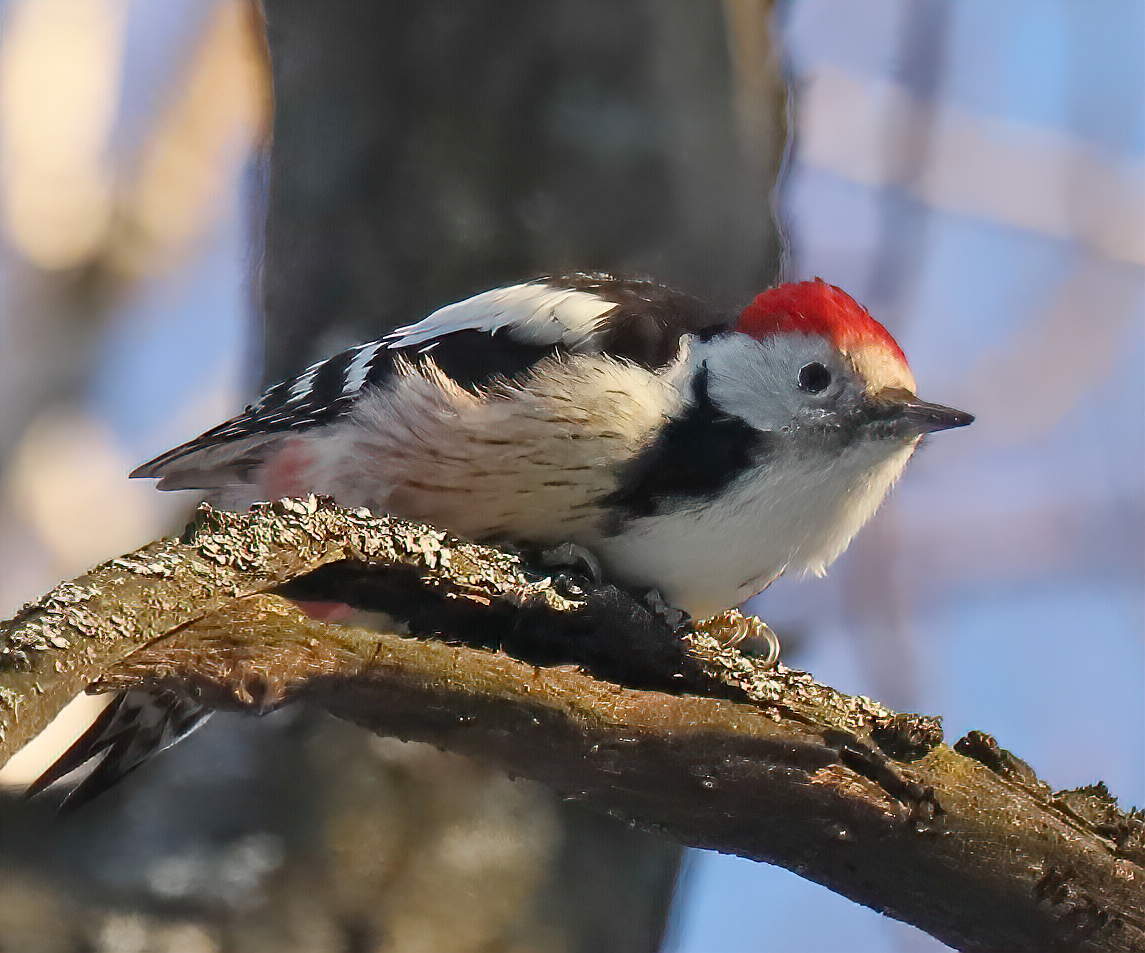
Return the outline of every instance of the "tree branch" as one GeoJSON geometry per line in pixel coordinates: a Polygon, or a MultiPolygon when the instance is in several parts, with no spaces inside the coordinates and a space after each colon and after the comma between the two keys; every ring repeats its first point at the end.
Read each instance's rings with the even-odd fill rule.
{"type": "Polygon", "coordinates": [[[977,732],[948,749],[935,720],[896,714],[868,699],[843,695],[793,670],[761,671],[751,659],[722,644],[731,613],[679,638],[623,592],[607,586],[581,594],[529,575],[514,555],[456,540],[422,525],[344,510],[314,499],[275,503],[238,516],[204,508],[181,540],[163,540],[62,586],[0,627],[0,760],[8,756],[86,683],[104,691],[144,682],[189,686],[214,705],[263,711],[302,698],[371,730],[462,751],[689,844],[779,864],[967,950],[1141,950],[1145,945],[1145,838],[1140,814],[1119,812],[1103,787],[1053,794],[1023,763],[977,732]],[[398,613],[418,632],[434,632],[459,644],[317,623],[269,591],[289,582],[291,595],[325,596],[398,613]]]}

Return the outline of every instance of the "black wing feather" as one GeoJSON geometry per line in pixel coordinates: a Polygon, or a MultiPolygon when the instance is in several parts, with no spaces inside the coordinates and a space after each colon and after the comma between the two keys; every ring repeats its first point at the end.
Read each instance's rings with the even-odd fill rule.
{"type": "Polygon", "coordinates": [[[174,691],[148,692],[140,689],[120,692],[91,725],[25,792],[25,797],[34,797],[95,759],[100,758],[91,771],[69,792],[60,805],[61,812],[75,810],[92,800],[155,755],[186,737],[208,720],[213,711],[174,691]]]}
{"type": "Polygon", "coordinates": [[[591,293],[616,304],[619,308],[609,316],[596,339],[600,351],[654,370],[666,366],[676,355],[682,337],[689,334],[706,337],[727,329],[732,320],[730,315],[720,315],[700,300],[671,288],[650,278],[620,277],[605,273],[575,273],[540,279],[555,286],[591,293]]]}

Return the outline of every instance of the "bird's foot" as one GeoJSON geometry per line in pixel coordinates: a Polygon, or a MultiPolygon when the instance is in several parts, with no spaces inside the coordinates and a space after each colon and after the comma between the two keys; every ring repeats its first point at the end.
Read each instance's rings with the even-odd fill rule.
{"type": "Polygon", "coordinates": [[[691,623],[691,616],[685,611],[669,604],[657,589],[650,589],[644,592],[642,599],[645,605],[655,616],[663,621],[674,631],[691,623]]]}
{"type": "Polygon", "coordinates": [[[744,615],[737,609],[731,609],[697,622],[694,627],[697,631],[709,634],[726,647],[732,647],[749,656],[761,667],[767,669],[774,668],[779,661],[781,648],[778,637],[771,627],[757,617],[744,615]]]}
{"type": "Polygon", "coordinates": [[[550,549],[542,550],[537,557],[537,564],[546,568],[564,570],[557,574],[553,581],[560,589],[573,591],[578,596],[583,593],[576,582],[577,578],[591,585],[599,585],[605,582],[605,572],[592,552],[574,543],[563,543],[550,549]]]}
{"type": "Polygon", "coordinates": [[[546,568],[563,570],[583,577],[594,585],[600,585],[604,580],[603,568],[595,555],[587,549],[571,542],[567,542],[540,552],[538,560],[540,565],[546,568]]]}

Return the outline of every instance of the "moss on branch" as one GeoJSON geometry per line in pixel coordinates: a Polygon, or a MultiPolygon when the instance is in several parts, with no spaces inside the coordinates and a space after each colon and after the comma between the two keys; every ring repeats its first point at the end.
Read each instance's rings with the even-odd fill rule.
{"type": "Polygon", "coordinates": [[[790,668],[767,671],[722,641],[730,615],[677,637],[640,604],[613,586],[578,592],[527,573],[516,556],[449,537],[422,525],[345,510],[314,499],[276,503],[239,516],[204,509],[182,538],[158,542],[60,587],[0,627],[0,697],[21,703],[0,705],[0,761],[34,733],[83,685],[109,690],[142,683],[180,686],[219,706],[263,711],[304,699],[371,730],[466,753],[683,842],[777,863],[967,950],[1139,950],[1145,946],[1145,837],[1140,814],[1121,812],[1102,786],[1054,794],[1029,767],[979,732],[947,748],[936,719],[896,713],[866,698],[843,695],[790,668]],[[331,625],[305,617],[273,590],[385,609],[407,620],[418,637],[331,625]]]}

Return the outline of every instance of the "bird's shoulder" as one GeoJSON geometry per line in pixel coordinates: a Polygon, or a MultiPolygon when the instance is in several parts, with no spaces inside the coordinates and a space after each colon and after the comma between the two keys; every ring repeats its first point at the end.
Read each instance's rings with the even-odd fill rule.
{"type": "MultiPolygon", "coordinates": [[[[726,326],[729,320],[694,297],[649,278],[619,276],[603,273],[581,272],[540,278],[487,291],[439,309],[419,322],[396,329],[382,340],[392,350],[432,348],[438,364],[445,356],[442,349],[455,343],[459,351],[472,342],[472,338],[454,339],[454,335],[473,331],[535,349],[532,356],[536,361],[558,349],[574,353],[602,353],[656,370],[673,359],[684,334],[700,334],[726,326]]],[[[519,354],[503,369],[494,361],[474,367],[477,372],[491,375],[515,373],[524,354],[519,354]]]]}

